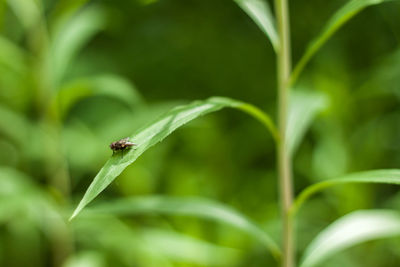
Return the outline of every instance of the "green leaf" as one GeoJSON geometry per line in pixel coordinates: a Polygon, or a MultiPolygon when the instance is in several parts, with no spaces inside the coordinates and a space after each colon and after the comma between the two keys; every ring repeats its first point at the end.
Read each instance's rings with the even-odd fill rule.
{"type": "Polygon", "coordinates": [[[135,148],[123,153],[117,153],[109,159],[97,175],[91,184],[70,219],[76,216],[79,212],[101,192],[128,166],[134,162],[138,157],[148,149],[165,138],[178,128],[192,120],[198,117],[221,109],[227,107],[235,108],[243,111],[251,115],[260,121],[269,129],[275,138],[277,132],[269,117],[257,108],[249,104],[227,98],[217,97],[202,101],[196,101],[190,104],[178,107],[173,109],[146,127],[138,131],[130,137],[130,140],[138,145],[135,148]]]}
{"type": "Polygon", "coordinates": [[[63,263],[62,267],[104,267],[106,266],[106,262],[104,257],[105,256],[100,253],[96,251],[86,251],[82,252],[77,252],[73,254],[63,263]]]}
{"type": "Polygon", "coordinates": [[[8,4],[14,12],[16,16],[20,21],[26,30],[28,30],[35,26],[35,25],[39,20],[41,14],[40,9],[36,1],[32,0],[7,0],[8,4]]]}
{"type": "Polygon", "coordinates": [[[339,219],[322,231],[310,244],[305,251],[300,267],[312,267],[325,260],[329,257],[338,252],[345,249],[363,242],[375,239],[396,236],[400,235],[400,214],[397,212],[389,210],[365,210],[351,213],[339,219]]]}
{"type": "Polygon", "coordinates": [[[5,22],[4,18],[6,11],[6,0],[0,0],[0,28],[4,29],[5,22]]]}
{"type": "Polygon", "coordinates": [[[15,44],[4,37],[0,35],[0,63],[16,73],[21,74],[25,73],[26,72],[27,60],[27,56],[24,51],[15,44]]]}
{"type": "Polygon", "coordinates": [[[26,106],[32,95],[32,87],[30,83],[28,63],[28,55],[17,43],[13,42],[0,34],[0,89],[0,93],[3,102],[7,103],[10,106],[17,107],[22,109],[26,106]]]}
{"type": "Polygon", "coordinates": [[[237,262],[241,255],[240,251],[236,249],[220,246],[172,231],[167,231],[159,229],[142,229],[140,232],[142,239],[148,244],[152,244],[153,249],[159,253],[176,262],[185,262],[205,266],[233,266],[237,262]]]}
{"type": "Polygon", "coordinates": [[[129,226],[113,216],[107,215],[103,215],[99,216],[82,216],[69,225],[74,230],[77,242],[85,247],[93,247],[93,244],[101,245],[97,249],[103,253],[110,254],[118,257],[121,262],[128,266],[136,265],[141,266],[172,266],[169,260],[155,250],[151,244],[147,244],[141,237],[139,231],[136,231],[132,225],[129,226]]]}
{"type": "Polygon", "coordinates": [[[19,114],[5,107],[0,105],[0,133],[2,133],[8,137],[20,146],[27,144],[29,135],[32,129],[32,126],[28,120],[21,114],[19,114]]]}
{"type": "Polygon", "coordinates": [[[72,107],[78,102],[86,98],[94,96],[106,96],[117,99],[131,107],[140,105],[143,101],[137,89],[127,80],[117,75],[105,74],[92,77],[78,79],[68,83],[59,90],[52,104],[52,109],[59,117],[64,118],[72,107]]]}
{"type": "Polygon", "coordinates": [[[54,8],[53,8],[49,17],[50,25],[51,26],[56,25],[55,27],[61,23],[65,22],[68,19],[72,16],[90,0],[61,0],[56,3],[54,8]]]}
{"type": "Polygon", "coordinates": [[[291,93],[290,100],[289,113],[287,125],[287,133],[286,137],[288,145],[289,154],[293,156],[297,148],[301,141],[311,124],[315,116],[321,111],[327,107],[328,102],[324,94],[317,92],[313,91],[297,90],[293,90],[291,93]]]}
{"type": "Polygon", "coordinates": [[[145,228],[141,227],[136,229],[133,224],[128,225],[117,218],[109,214],[90,214],[86,213],[71,224],[76,233],[78,243],[88,243],[83,246],[93,246],[93,243],[100,243],[100,250],[105,248],[122,259],[121,261],[126,262],[128,266],[174,266],[172,262],[181,262],[190,263],[203,266],[233,266],[242,255],[239,250],[217,245],[176,232],[159,229],[145,228]]]}
{"type": "Polygon", "coordinates": [[[268,2],[263,0],[234,0],[239,6],[257,25],[269,39],[275,51],[277,51],[279,47],[279,41],[277,33],[275,24],[274,22],[275,20],[270,10],[268,2]]]}
{"type": "Polygon", "coordinates": [[[299,61],[295,67],[292,73],[290,80],[290,84],[294,84],[300,74],[305,66],[315,54],[329,39],[334,33],[348,21],[368,6],[375,5],[385,2],[391,1],[393,0],[352,0],[348,2],[333,15],[327,23],[320,34],[314,39],[308,45],[304,54],[299,61]]]}
{"type": "Polygon", "coordinates": [[[54,237],[55,231],[59,234],[66,230],[64,221],[58,211],[51,198],[50,199],[44,191],[32,182],[32,178],[14,169],[5,167],[0,167],[0,222],[9,220],[11,222],[15,222],[22,219],[22,220],[29,221],[40,227],[43,232],[50,237],[54,237]]]}
{"type": "Polygon", "coordinates": [[[32,189],[34,188],[30,181],[28,176],[14,169],[6,167],[0,167],[0,223],[3,224],[7,221],[14,217],[16,213],[21,210],[21,206],[23,206],[24,199],[29,198],[29,196],[33,190],[32,189]]]}
{"type": "Polygon", "coordinates": [[[0,167],[0,195],[3,196],[7,196],[7,197],[11,196],[17,192],[23,192],[33,187],[33,186],[28,176],[12,168],[4,167],[0,167]]]}
{"type": "Polygon", "coordinates": [[[354,183],[374,183],[391,184],[400,185],[400,169],[385,169],[381,170],[376,170],[361,172],[345,175],[339,178],[331,179],[311,185],[302,191],[296,199],[291,209],[290,214],[294,215],[305,201],[314,194],[324,189],[337,185],[341,184],[354,183]]]}
{"type": "Polygon", "coordinates": [[[268,234],[266,233],[254,223],[250,219],[229,207],[213,201],[202,198],[192,197],[174,197],[150,196],[148,197],[143,197],[127,198],[122,200],[114,201],[98,205],[90,209],[91,212],[107,214],[126,215],[150,213],[158,213],[189,216],[197,217],[214,220],[226,224],[230,225],[245,232],[266,246],[275,258],[280,258],[280,249],[268,234]]]}
{"type": "Polygon", "coordinates": [[[76,15],[71,18],[56,32],[51,44],[51,53],[53,77],[56,85],[61,81],[66,71],[69,64],[78,52],[95,34],[102,30],[106,22],[106,15],[104,10],[96,6],[92,6],[84,9],[76,15]]]}

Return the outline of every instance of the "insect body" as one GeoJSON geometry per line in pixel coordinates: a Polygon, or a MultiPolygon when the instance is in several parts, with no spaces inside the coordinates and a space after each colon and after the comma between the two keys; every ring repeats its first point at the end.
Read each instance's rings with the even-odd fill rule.
{"type": "Polygon", "coordinates": [[[110,148],[114,151],[112,152],[122,151],[128,148],[137,145],[134,143],[130,142],[128,137],[111,143],[110,146],[110,148]]]}

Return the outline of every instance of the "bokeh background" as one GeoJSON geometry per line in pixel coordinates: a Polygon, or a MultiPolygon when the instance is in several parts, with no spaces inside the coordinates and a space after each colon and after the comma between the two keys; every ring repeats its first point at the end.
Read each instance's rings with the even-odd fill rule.
{"type": "MultiPolygon", "coordinates": [[[[67,224],[67,219],[96,174],[112,153],[108,144],[129,135],[173,106],[212,96],[225,96],[253,103],[275,117],[276,102],[275,55],[269,42],[252,20],[231,0],[135,0],[7,0],[0,3],[0,266],[278,266],[264,247],[242,232],[224,224],[196,218],[161,215],[83,217],[67,224]]],[[[296,194],[309,184],[350,172],[378,168],[397,168],[400,164],[400,4],[395,1],[365,9],[335,34],[308,65],[296,86],[300,90],[311,91],[323,97],[322,108],[300,146],[294,160],[295,188],[296,194]]],[[[147,152],[125,171],[94,203],[141,195],[198,196],[219,201],[232,207],[251,218],[279,242],[280,237],[275,150],[272,138],[257,121],[234,110],[225,110],[196,120],[187,125],[147,152]]],[[[300,212],[297,238],[299,255],[317,233],[338,217],[356,209],[387,208],[400,209],[400,196],[395,186],[339,186],[313,198],[300,212]]],[[[325,23],[346,1],[290,0],[293,57],[294,63],[300,58],[310,40],[319,33],[325,23]]],[[[321,266],[398,266],[400,259],[400,239],[368,242],[340,253],[321,266]]]]}

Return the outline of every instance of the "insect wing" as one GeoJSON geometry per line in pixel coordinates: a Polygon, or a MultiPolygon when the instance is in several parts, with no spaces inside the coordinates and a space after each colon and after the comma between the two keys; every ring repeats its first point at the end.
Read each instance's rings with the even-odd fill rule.
{"type": "Polygon", "coordinates": [[[126,146],[130,146],[128,147],[132,146],[135,146],[136,144],[132,142],[129,141],[129,137],[127,137],[122,139],[118,142],[122,142],[120,143],[126,146]]]}
{"type": "Polygon", "coordinates": [[[128,146],[136,146],[137,144],[130,142],[126,142],[125,145],[128,146]]]}

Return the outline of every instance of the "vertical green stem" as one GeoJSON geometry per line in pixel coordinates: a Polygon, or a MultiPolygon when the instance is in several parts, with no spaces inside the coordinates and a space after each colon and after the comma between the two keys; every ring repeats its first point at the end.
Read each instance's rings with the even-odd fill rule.
{"type": "Polygon", "coordinates": [[[281,210],[283,222],[283,258],[282,267],[294,267],[295,261],[295,257],[293,222],[292,218],[289,214],[289,210],[292,204],[293,200],[292,170],[290,157],[288,153],[287,140],[286,136],[287,132],[287,126],[289,91],[289,81],[291,69],[290,29],[289,25],[288,4],[288,0],[275,0],[275,10],[277,19],[277,23],[280,42],[277,58],[278,101],[278,119],[280,140],[277,151],[278,163],[281,210]]]}

